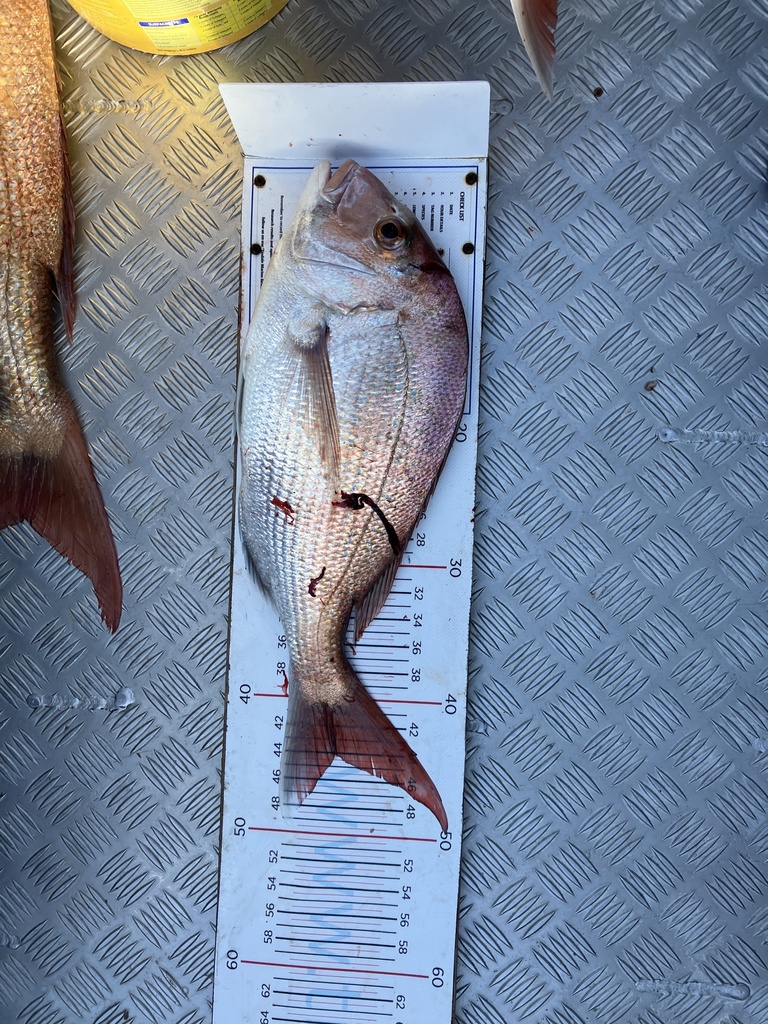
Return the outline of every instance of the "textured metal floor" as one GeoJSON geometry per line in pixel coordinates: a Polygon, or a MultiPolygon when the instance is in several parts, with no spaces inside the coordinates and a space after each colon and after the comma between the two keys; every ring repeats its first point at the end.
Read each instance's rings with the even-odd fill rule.
{"type": "Polygon", "coordinates": [[[555,103],[538,94],[505,0],[293,1],[264,29],[229,49],[183,60],[148,57],[107,42],[58,0],[55,9],[76,187],[80,310],[74,346],[63,353],[115,528],[127,592],[123,623],[115,639],[103,632],[88,584],[24,527],[0,537],[0,1017],[25,1024],[208,1023],[210,1018],[231,515],[232,413],[236,351],[241,157],[217,90],[222,80],[374,80],[488,78],[494,95],[463,874],[456,1011],[458,1024],[765,1024],[768,1019],[768,610],[768,365],[763,353],[768,316],[768,3],[756,0],[562,0],[555,103]]]}

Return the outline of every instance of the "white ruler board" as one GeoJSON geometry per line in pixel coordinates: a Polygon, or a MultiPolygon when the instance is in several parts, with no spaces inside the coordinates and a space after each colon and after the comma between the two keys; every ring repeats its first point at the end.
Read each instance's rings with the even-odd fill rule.
{"type": "MultiPolygon", "coordinates": [[[[339,115],[341,151],[317,151],[311,135],[314,103],[329,100],[328,86],[233,87],[257,122],[263,105],[279,109],[283,135],[290,137],[290,159],[276,131],[270,152],[268,126],[247,140],[260,156],[246,156],[243,205],[243,331],[246,330],[267,262],[314,163],[327,155],[335,166],[351,156],[370,168],[424,222],[455,278],[469,320],[471,368],[466,405],[456,442],[423,520],[417,525],[386,606],[349,654],[361,680],[406,737],[440,790],[450,823],[443,833],[433,815],[406,793],[336,759],[314,792],[290,818],[283,816],[277,794],[290,671],[280,620],[249,574],[237,527],[233,553],[224,797],[213,1024],[450,1024],[453,980],[463,790],[468,626],[476,459],[477,391],[487,153],[488,89],[468,83],[474,101],[465,105],[475,134],[478,120],[487,126],[484,147],[466,156],[445,140],[446,156],[402,154],[410,147],[395,135],[390,153],[373,153],[358,128],[376,123],[376,106],[387,105],[387,86],[366,87],[359,105],[345,86],[349,123],[339,115]]],[[[421,116],[436,121],[436,107],[424,103],[421,116]]],[[[408,86],[416,103],[428,86],[408,86]]]]}

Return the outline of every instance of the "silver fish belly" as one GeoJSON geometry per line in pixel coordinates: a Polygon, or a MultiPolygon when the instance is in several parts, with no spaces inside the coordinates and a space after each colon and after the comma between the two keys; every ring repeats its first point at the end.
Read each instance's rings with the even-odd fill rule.
{"type": "Polygon", "coordinates": [[[453,279],[420,225],[368,170],[349,160],[331,177],[329,163],[323,160],[310,177],[291,222],[269,263],[242,355],[238,402],[238,428],[241,465],[239,523],[252,567],[279,613],[290,652],[289,710],[281,768],[282,803],[289,808],[305,800],[335,756],[400,787],[431,809],[445,830],[448,820],[437,789],[414,753],[362,685],[345,654],[344,635],[353,612],[356,639],[380,610],[389,592],[404,549],[446,459],[464,403],[468,358],[466,322],[453,279]]]}

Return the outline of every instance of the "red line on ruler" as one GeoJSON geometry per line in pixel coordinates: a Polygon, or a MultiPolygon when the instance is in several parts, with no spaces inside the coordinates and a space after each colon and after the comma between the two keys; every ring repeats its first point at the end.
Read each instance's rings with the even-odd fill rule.
{"type": "Polygon", "coordinates": [[[442,706],[442,702],[436,701],[421,701],[399,700],[382,697],[377,699],[382,703],[414,705],[442,706]]]}
{"type": "Polygon", "coordinates": [[[384,971],[376,969],[371,969],[332,967],[320,965],[286,964],[240,959],[240,963],[252,965],[265,966],[282,969],[311,970],[377,975],[409,978],[428,979],[430,975],[412,973],[384,971]]]}
{"type": "MultiPolygon", "coordinates": [[[[443,702],[437,701],[431,701],[403,700],[381,697],[376,699],[381,703],[408,705],[437,706],[442,706],[443,702]]],[[[255,692],[250,695],[253,697],[263,697],[287,699],[288,694],[260,693],[255,692]]]]}
{"type": "Polygon", "coordinates": [[[408,564],[402,564],[400,569],[437,569],[442,570],[447,569],[447,565],[430,565],[408,564]]]}
{"type": "Polygon", "coordinates": [[[364,839],[387,840],[404,842],[408,841],[436,843],[438,839],[402,836],[403,837],[375,834],[327,832],[269,827],[261,827],[249,826],[248,830],[253,831],[327,837],[360,838],[364,839]]]}

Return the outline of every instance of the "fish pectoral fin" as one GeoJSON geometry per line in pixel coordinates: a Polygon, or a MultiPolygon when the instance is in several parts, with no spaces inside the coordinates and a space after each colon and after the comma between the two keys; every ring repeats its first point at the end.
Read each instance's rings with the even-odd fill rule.
{"type": "Polygon", "coordinates": [[[447,816],[437,788],[413,751],[361,683],[357,681],[351,698],[337,706],[305,701],[298,686],[292,686],[280,776],[281,806],[288,815],[311,794],[320,778],[336,756],[351,765],[403,789],[411,799],[420,802],[434,814],[443,830],[448,830],[447,816]]]}
{"type": "Polygon", "coordinates": [[[555,42],[554,35],[557,19],[557,0],[510,0],[519,32],[540,85],[549,99],[553,99],[552,78],[552,71],[555,53],[555,42]]]}
{"type": "Polygon", "coordinates": [[[301,361],[301,389],[306,399],[308,419],[318,439],[320,456],[329,474],[330,480],[335,483],[338,478],[340,454],[339,427],[332,372],[328,349],[329,331],[326,321],[319,319],[311,322],[303,322],[291,325],[288,331],[298,350],[301,361]]]}

